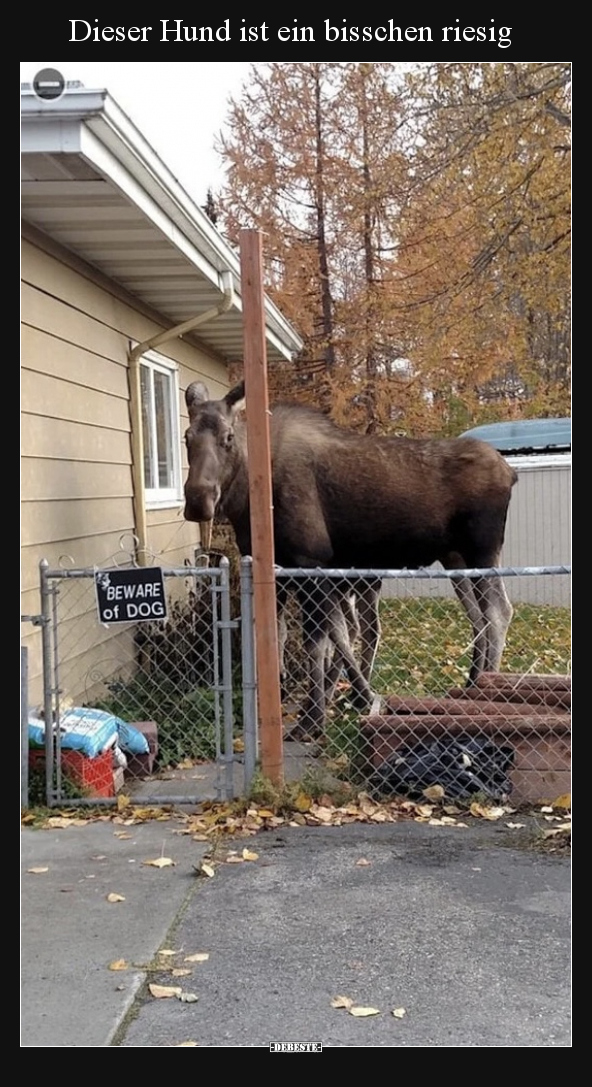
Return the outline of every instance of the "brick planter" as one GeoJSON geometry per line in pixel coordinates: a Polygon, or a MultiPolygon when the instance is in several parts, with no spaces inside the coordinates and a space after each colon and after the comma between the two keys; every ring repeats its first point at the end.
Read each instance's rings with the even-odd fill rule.
{"type": "Polygon", "coordinates": [[[512,784],[511,801],[518,804],[549,801],[571,790],[571,714],[569,710],[571,695],[571,676],[520,677],[511,674],[490,673],[482,675],[475,688],[465,690],[456,688],[445,698],[426,698],[390,696],[386,701],[387,712],[362,719],[362,732],[369,744],[371,761],[376,768],[392,757],[402,744],[413,744],[446,737],[481,736],[514,748],[514,763],[510,775],[512,784]]]}

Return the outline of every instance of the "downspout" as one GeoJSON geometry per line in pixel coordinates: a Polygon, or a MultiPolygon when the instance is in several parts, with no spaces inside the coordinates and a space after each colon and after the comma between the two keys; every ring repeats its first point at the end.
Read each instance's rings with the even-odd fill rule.
{"type": "Polygon", "coordinates": [[[145,495],[144,466],[144,447],[141,402],[140,361],[145,352],[175,338],[181,337],[188,332],[216,318],[230,309],[235,299],[232,273],[226,269],[222,274],[223,297],[217,305],[179,325],[158,334],[130,349],[128,355],[130,374],[130,398],[133,495],[136,544],[136,560],[139,566],[146,565],[147,550],[147,519],[145,495]]]}

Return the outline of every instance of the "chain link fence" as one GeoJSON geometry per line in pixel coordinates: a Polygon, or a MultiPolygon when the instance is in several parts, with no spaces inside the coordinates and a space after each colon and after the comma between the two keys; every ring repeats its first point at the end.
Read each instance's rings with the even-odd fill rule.
{"type": "MultiPolygon", "coordinates": [[[[436,788],[451,800],[472,796],[523,803],[555,798],[570,789],[570,567],[538,567],[493,571],[343,571],[277,570],[277,585],[285,754],[315,766],[320,780],[380,797],[396,795],[415,799],[436,788]],[[475,637],[468,617],[453,589],[454,578],[479,575],[479,592],[503,579],[514,608],[500,662],[468,686],[475,637]]],[[[103,580],[117,601],[116,575],[139,569],[132,566],[50,570],[42,562],[40,587],[43,687],[39,698],[29,698],[28,718],[39,723],[38,747],[29,755],[29,794],[35,803],[34,781],[42,774],[44,804],[112,802],[122,789],[142,803],[190,803],[246,795],[257,764],[256,680],[251,563],[247,558],[234,570],[224,556],[218,564],[162,569],[166,618],[122,620],[122,614],[101,610],[97,584],[103,580]],[[92,731],[99,714],[130,727],[108,740],[98,759],[82,760],[65,732],[69,722],[92,731]],[[87,780],[81,770],[90,760],[92,779],[87,780]]],[[[147,597],[141,605],[135,611],[151,615],[147,597]]]]}
{"type": "Polygon", "coordinates": [[[571,711],[569,567],[541,567],[484,571],[380,571],[326,571],[282,570],[277,579],[287,600],[281,617],[282,681],[287,741],[315,747],[319,762],[337,779],[380,796],[404,795],[416,799],[432,788],[452,799],[474,795],[521,804],[554,798],[570,790],[570,737],[571,711]],[[468,686],[475,637],[469,619],[453,590],[453,580],[466,575],[479,576],[477,594],[503,581],[514,608],[500,662],[468,686]],[[538,585],[538,594],[525,587],[538,585]]]}

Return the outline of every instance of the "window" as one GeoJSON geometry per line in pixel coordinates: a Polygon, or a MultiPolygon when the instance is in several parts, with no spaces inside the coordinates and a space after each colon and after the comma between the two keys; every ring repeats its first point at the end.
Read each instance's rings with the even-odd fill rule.
{"type": "Polygon", "coordinates": [[[146,491],[146,504],[151,506],[178,504],[181,499],[181,476],[179,451],[178,386],[177,368],[173,362],[151,352],[147,352],[140,364],[144,458],[144,479],[146,491]]]}

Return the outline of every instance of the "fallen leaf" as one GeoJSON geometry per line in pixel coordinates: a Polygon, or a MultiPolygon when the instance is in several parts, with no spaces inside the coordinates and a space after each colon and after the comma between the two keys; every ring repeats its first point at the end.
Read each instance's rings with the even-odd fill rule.
{"type": "Polygon", "coordinates": [[[322,823],[327,824],[332,823],[334,816],[334,812],[333,808],[315,804],[312,804],[310,808],[309,814],[312,815],[322,823]]]}
{"type": "Polygon", "coordinates": [[[572,825],[570,821],[559,823],[558,825],[543,832],[543,838],[548,839],[548,838],[560,835],[566,832],[571,835],[572,825]]]}
{"type": "Polygon", "coordinates": [[[161,868],[175,865],[175,862],[171,858],[165,857],[159,857],[159,858],[148,860],[142,862],[143,865],[151,866],[161,868]]]}
{"type": "Polygon", "coordinates": [[[356,1017],[366,1017],[380,1014],[380,1010],[372,1007],[363,1007],[354,1005],[348,1009],[349,1013],[350,1014],[356,1017]]]}
{"type": "Polygon", "coordinates": [[[39,866],[38,867],[34,867],[27,869],[28,873],[35,874],[41,874],[50,870],[48,866],[45,867],[39,866]]]}
{"type": "Polygon", "coordinates": [[[202,863],[198,871],[209,878],[213,877],[215,871],[213,867],[205,862],[202,863]]]}
{"type": "Polygon", "coordinates": [[[176,950],[170,949],[162,949],[158,951],[158,954],[162,956],[173,956],[177,954],[176,950]]]}
{"type": "Polygon", "coordinates": [[[553,801],[552,806],[554,808],[568,809],[571,808],[571,793],[567,793],[561,795],[553,801]]]}
{"type": "Polygon", "coordinates": [[[331,999],[331,1006],[335,1008],[344,1008],[349,1010],[353,1005],[353,1000],[347,996],[339,995],[331,999]]]}
{"type": "Polygon", "coordinates": [[[182,976],[186,976],[191,974],[191,970],[187,968],[183,968],[179,967],[180,968],[173,968],[171,971],[171,976],[176,977],[182,976]]]}
{"type": "Polygon", "coordinates": [[[526,825],[525,824],[512,822],[508,822],[505,824],[508,828],[513,829],[518,829],[522,828],[526,825]]]}
{"type": "Polygon", "coordinates": [[[502,807],[487,807],[476,802],[470,804],[470,813],[476,816],[490,820],[497,820],[506,814],[506,809],[502,807]]]}
{"type": "Polygon", "coordinates": [[[302,813],[309,811],[312,804],[312,798],[304,792],[299,792],[294,801],[294,806],[297,812],[302,813]]]}
{"type": "Polygon", "coordinates": [[[114,971],[120,971],[129,969],[129,964],[126,960],[122,959],[118,959],[110,963],[108,969],[114,971]]]}
{"type": "Polygon", "coordinates": [[[251,851],[246,848],[244,848],[242,852],[242,856],[245,861],[255,861],[259,858],[259,854],[255,852],[251,851]]]}
{"type": "Polygon", "coordinates": [[[200,1044],[195,1041],[185,1041],[180,1043],[176,1043],[176,1047],[195,1047],[200,1046],[198,1045],[200,1044]]]}
{"type": "Polygon", "coordinates": [[[244,863],[245,858],[234,854],[226,856],[226,863],[244,863]]]}
{"type": "Polygon", "coordinates": [[[362,856],[360,859],[359,859],[355,862],[356,866],[370,866],[371,862],[362,856]]]}
{"type": "Polygon", "coordinates": [[[406,1009],[402,1007],[393,1009],[391,1014],[396,1018],[400,1019],[404,1017],[406,1013],[406,1009]]]}
{"type": "Polygon", "coordinates": [[[429,800],[438,800],[443,798],[445,794],[444,788],[440,784],[436,784],[423,789],[421,794],[429,800]]]}
{"type": "Polygon", "coordinates": [[[190,1003],[196,1002],[199,998],[196,994],[189,992],[185,992],[183,991],[178,994],[178,999],[183,1002],[190,1003]]]}
{"type": "Polygon", "coordinates": [[[239,753],[244,751],[244,740],[241,738],[235,738],[233,741],[233,751],[239,753]]]}
{"type": "Polygon", "coordinates": [[[113,903],[125,901],[125,896],[112,892],[107,895],[106,898],[108,902],[113,903]]]}
{"type": "Polygon", "coordinates": [[[129,806],[130,802],[130,797],[123,794],[119,794],[117,798],[117,808],[119,812],[123,811],[129,806]]]}
{"type": "Polygon", "coordinates": [[[183,961],[188,962],[201,962],[209,960],[209,953],[195,953],[189,956],[185,956],[183,961]]]}
{"type": "Polygon", "coordinates": [[[132,839],[133,835],[129,834],[131,833],[118,831],[114,832],[114,836],[121,840],[128,839],[132,839]]]}
{"type": "Polygon", "coordinates": [[[163,998],[180,997],[182,990],[180,987],[170,986],[164,986],[152,983],[148,986],[151,994],[158,999],[163,998]]]}
{"type": "Polygon", "coordinates": [[[258,810],[258,816],[261,818],[270,818],[274,817],[275,813],[271,810],[263,808],[258,810]]]}
{"type": "Polygon", "coordinates": [[[553,812],[553,807],[549,805],[545,805],[540,808],[541,813],[552,814],[553,812]]]}

